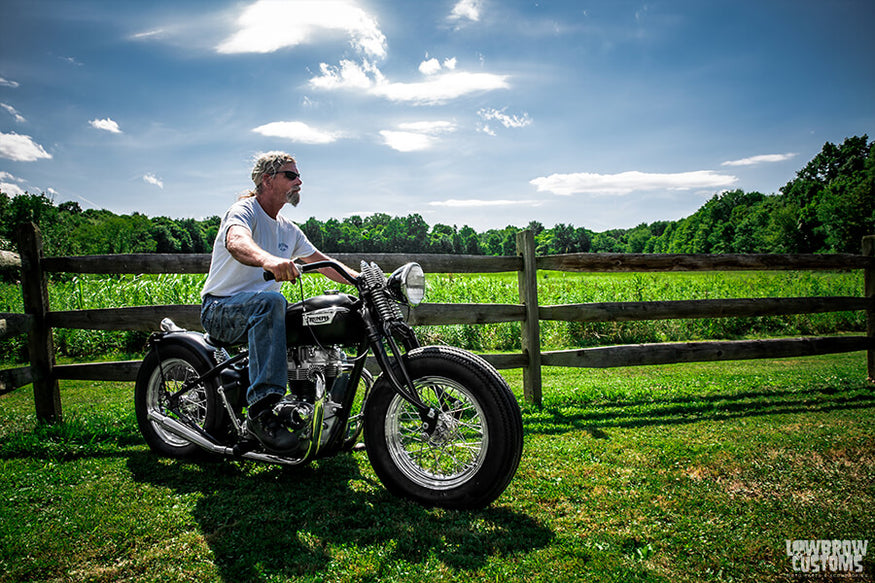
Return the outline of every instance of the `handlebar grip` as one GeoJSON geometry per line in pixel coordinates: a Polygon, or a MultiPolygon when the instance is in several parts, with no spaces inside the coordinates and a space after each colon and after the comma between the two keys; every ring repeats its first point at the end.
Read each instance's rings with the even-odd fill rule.
{"type": "MultiPolygon", "coordinates": [[[[299,274],[302,274],[313,269],[309,266],[314,264],[305,264],[295,263],[295,267],[297,268],[299,274]]],[[[265,270],[263,273],[263,279],[266,281],[271,281],[275,280],[275,275],[271,272],[265,270]]]]}
{"type": "MultiPolygon", "coordinates": [[[[353,278],[334,261],[318,261],[313,263],[303,264],[295,263],[297,270],[302,275],[307,272],[314,271],[328,267],[332,268],[351,284],[354,285],[357,283],[355,278],[353,278]]],[[[270,281],[275,280],[274,274],[264,270],[263,277],[265,281],[270,281]]]]}

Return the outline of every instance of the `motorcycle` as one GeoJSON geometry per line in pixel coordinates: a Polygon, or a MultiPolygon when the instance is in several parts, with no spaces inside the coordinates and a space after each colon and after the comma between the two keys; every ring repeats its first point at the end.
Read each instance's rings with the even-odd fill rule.
{"type": "Polygon", "coordinates": [[[247,346],[222,344],[204,333],[182,329],[166,317],[149,340],[147,353],[141,365],[135,385],[135,409],[139,428],[150,449],[160,455],[186,459],[203,450],[226,457],[293,466],[363,448],[379,479],[390,492],[424,505],[456,509],[481,509],[496,500],[512,480],[521,458],[523,439],[521,414],[517,401],[502,376],[484,359],[453,346],[421,346],[412,327],[405,322],[401,306],[414,307],[424,299],[425,277],[420,265],[409,262],[387,277],[376,264],[361,262],[361,275],[354,279],[335,261],[322,261],[298,266],[301,273],[330,267],[357,288],[358,296],[332,291],[288,305],[286,315],[288,390],[274,409],[299,442],[293,452],[280,454],[265,449],[247,429],[245,396],[249,382],[247,346]],[[364,365],[370,354],[381,372],[376,380],[364,365]]]}

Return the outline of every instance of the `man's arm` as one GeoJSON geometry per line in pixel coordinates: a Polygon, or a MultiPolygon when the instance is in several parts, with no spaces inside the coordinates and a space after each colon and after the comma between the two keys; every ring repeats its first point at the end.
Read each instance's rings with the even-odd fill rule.
{"type": "Polygon", "coordinates": [[[225,241],[226,248],[234,259],[245,265],[259,267],[272,273],[277,281],[294,281],[300,275],[292,261],[270,254],[256,244],[247,228],[240,225],[232,225],[228,230],[225,241]]]}
{"type": "MultiPolygon", "coordinates": [[[[313,263],[313,262],[329,260],[335,261],[341,265],[353,278],[357,278],[359,273],[340,262],[335,260],[328,256],[318,250],[309,256],[300,258],[303,263],[313,263]]],[[[346,280],[332,268],[324,268],[317,270],[322,274],[333,281],[340,283],[348,284],[349,282],[346,280]]]]}

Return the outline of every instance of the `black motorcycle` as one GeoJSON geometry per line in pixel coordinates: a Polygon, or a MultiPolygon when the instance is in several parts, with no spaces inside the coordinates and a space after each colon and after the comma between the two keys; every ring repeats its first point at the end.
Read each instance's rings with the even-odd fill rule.
{"type": "Polygon", "coordinates": [[[523,447],[522,419],[517,401],[502,376],[487,361],[465,350],[447,346],[420,346],[413,329],[405,321],[400,306],[418,306],[425,294],[425,277],[419,264],[409,262],[387,278],[376,264],[362,262],[361,275],[353,280],[337,262],[325,261],[298,266],[301,273],[331,267],[357,288],[359,297],[333,290],[288,306],[286,316],[288,368],[288,391],[274,409],[299,442],[295,452],[279,455],[264,448],[247,429],[245,424],[246,392],[249,382],[246,346],[224,345],[201,333],[179,328],[168,318],[149,339],[149,350],[140,368],[135,389],[135,407],[139,428],[151,449],[161,455],[183,458],[202,450],[225,456],[294,466],[363,447],[377,475],[389,491],[425,505],[457,509],[485,507],[501,495],[517,470],[523,447]],[[366,367],[369,354],[381,373],[375,380],[366,367]]]}

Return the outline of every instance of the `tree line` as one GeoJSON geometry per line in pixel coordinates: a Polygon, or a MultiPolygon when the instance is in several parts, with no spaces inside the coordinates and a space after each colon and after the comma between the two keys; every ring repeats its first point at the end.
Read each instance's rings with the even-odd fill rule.
{"type": "MultiPolygon", "coordinates": [[[[352,252],[382,252],[515,255],[515,233],[527,228],[534,233],[538,254],[593,252],[646,253],[798,253],[859,252],[862,236],[875,233],[875,145],[865,135],[848,138],[840,145],[829,143],[775,195],[735,190],[716,194],[692,215],[679,220],[644,223],[630,229],[617,229],[600,232],[561,223],[548,228],[535,220],[522,227],[512,225],[479,233],[469,226],[437,224],[430,227],[418,213],[399,218],[382,213],[322,221],[312,218],[299,225],[311,241],[325,253],[352,252]]],[[[0,195],[0,250],[15,250],[15,226],[28,220],[36,223],[42,231],[46,255],[81,255],[127,253],[210,253],[221,220],[217,215],[199,221],[191,218],[148,217],[139,213],[120,216],[106,210],[82,210],[78,203],[69,201],[58,204],[44,194],[0,195]]]]}

